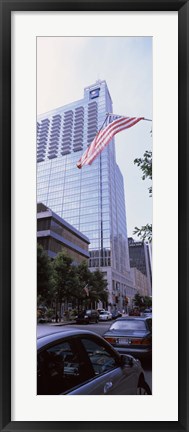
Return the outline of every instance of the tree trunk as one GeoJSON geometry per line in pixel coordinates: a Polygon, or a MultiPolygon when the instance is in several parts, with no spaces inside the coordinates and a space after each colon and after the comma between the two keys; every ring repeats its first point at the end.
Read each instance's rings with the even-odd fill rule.
{"type": "Polygon", "coordinates": [[[62,302],[60,302],[59,307],[59,322],[61,322],[62,306],[62,302]]]}

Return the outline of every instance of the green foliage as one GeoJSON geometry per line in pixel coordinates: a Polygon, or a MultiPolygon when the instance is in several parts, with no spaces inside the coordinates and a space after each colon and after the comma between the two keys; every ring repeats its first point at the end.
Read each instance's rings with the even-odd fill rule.
{"type": "Polygon", "coordinates": [[[53,273],[52,278],[54,290],[56,297],[56,298],[60,304],[65,300],[69,301],[72,299],[74,290],[76,283],[76,274],[72,259],[64,252],[60,252],[55,258],[53,262],[52,269],[53,267],[53,273]]]}
{"type": "MultiPolygon", "coordinates": [[[[134,161],[134,165],[135,163],[138,167],[139,166],[143,173],[142,178],[144,180],[148,178],[148,179],[152,180],[152,151],[145,151],[143,158],[136,158],[134,161]]],[[[151,197],[152,195],[152,185],[149,189],[149,193],[151,197]]]]}
{"type": "Polygon", "coordinates": [[[142,296],[137,292],[134,297],[134,302],[135,306],[139,307],[139,309],[144,309],[148,307],[151,307],[152,305],[152,298],[148,296],[142,296]]]}
{"type": "Polygon", "coordinates": [[[77,268],[78,285],[77,290],[75,293],[75,297],[79,300],[80,300],[80,304],[85,304],[101,300],[102,301],[107,301],[107,296],[108,296],[106,288],[107,287],[107,283],[104,279],[102,273],[98,270],[92,273],[88,268],[88,266],[86,262],[82,262],[77,268]],[[86,289],[85,291],[85,287],[87,287],[86,289]]]}
{"type": "Polygon", "coordinates": [[[49,308],[49,310],[48,308],[45,314],[45,315],[47,319],[51,319],[54,315],[54,310],[51,308],[49,308]]]}
{"type": "Polygon", "coordinates": [[[107,281],[105,280],[104,279],[102,272],[101,272],[97,269],[95,272],[91,273],[91,284],[90,295],[92,300],[94,301],[98,301],[107,302],[108,300],[107,281]]]}
{"type": "MultiPolygon", "coordinates": [[[[152,180],[152,151],[145,151],[143,158],[137,158],[134,160],[134,164],[136,164],[142,171],[142,178],[143,180],[148,179],[152,180]]],[[[136,227],[134,229],[133,234],[135,234],[143,241],[148,240],[150,243],[152,240],[152,224],[146,224],[140,228],[136,227]]],[[[149,196],[152,197],[152,186],[148,187],[149,192],[149,196]]]]}
{"type": "Polygon", "coordinates": [[[152,307],[152,297],[146,296],[144,298],[145,305],[146,309],[148,307],[152,307]]]}
{"type": "Polygon", "coordinates": [[[135,227],[134,232],[133,230],[133,234],[135,234],[143,241],[148,240],[150,243],[152,240],[152,224],[147,224],[147,225],[140,227],[142,228],[135,227]]]}
{"type": "Polygon", "coordinates": [[[51,279],[52,269],[50,260],[47,254],[43,249],[41,245],[37,244],[37,289],[38,305],[42,303],[47,304],[49,304],[51,300],[51,279]]]}
{"type": "Polygon", "coordinates": [[[134,302],[135,306],[140,307],[138,308],[142,308],[144,305],[144,301],[142,296],[138,293],[136,293],[134,297],[134,302]]]}
{"type": "Polygon", "coordinates": [[[61,306],[63,302],[66,303],[71,302],[76,308],[88,306],[93,302],[101,300],[101,301],[106,302],[108,297],[107,288],[107,282],[104,280],[103,275],[98,269],[94,273],[90,272],[86,261],[84,261],[78,266],[74,265],[72,259],[64,251],[58,254],[52,262],[50,260],[47,255],[40,245],[38,248],[38,295],[39,303],[49,304],[53,302],[59,305],[61,312],[61,306]]]}
{"type": "Polygon", "coordinates": [[[84,261],[77,267],[77,271],[78,283],[77,291],[75,294],[77,298],[81,300],[86,298],[87,293],[84,288],[87,286],[87,290],[89,290],[89,287],[91,279],[91,273],[88,268],[87,262],[85,261],[84,261]]]}

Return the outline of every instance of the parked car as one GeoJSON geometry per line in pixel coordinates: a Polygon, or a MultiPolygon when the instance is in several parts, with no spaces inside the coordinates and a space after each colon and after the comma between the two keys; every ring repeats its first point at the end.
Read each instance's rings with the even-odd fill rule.
{"type": "Polygon", "coordinates": [[[45,317],[42,317],[38,319],[38,323],[41,324],[47,324],[49,321],[50,320],[45,317]]]}
{"type": "Polygon", "coordinates": [[[152,317],[152,309],[148,308],[146,308],[141,314],[141,316],[148,316],[152,317]]]}
{"type": "Polygon", "coordinates": [[[108,311],[101,311],[99,314],[99,320],[104,321],[111,320],[112,318],[112,314],[108,311]]]}
{"type": "Polygon", "coordinates": [[[137,358],[144,359],[151,359],[152,355],[152,319],[149,317],[125,317],[123,318],[119,318],[111,325],[109,329],[104,335],[105,340],[112,344],[114,348],[118,350],[122,354],[130,354],[137,358]]]}
{"type": "Polygon", "coordinates": [[[112,319],[116,319],[120,317],[122,317],[122,313],[119,311],[116,310],[112,311],[112,319]]]}
{"type": "Polygon", "coordinates": [[[85,311],[81,311],[76,318],[76,323],[80,324],[81,323],[87,323],[85,324],[94,323],[98,323],[99,319],[99,315],[98,311],[94,310],[83,310],[85,311]]]}
{"type": "Polygon", "coordinates": [[[140,316],[141,314],[139,309],[135,308],[133,310],[132,308],[129,312],[129,316],[140,316]]]}
{"type": "Polygon", "coordinates": [[[144,372],[141,365],[140,361],[135,359],[131,356],[120,355],[112,346],[101,337],[92,332],[73,329],[66,329],[65,331],[48,334],[38,338],[37,343],[37,395],[52,395],[56,394],[65,395],[143,395],[150,395],[151,391],[145,380],[144,372]]]}

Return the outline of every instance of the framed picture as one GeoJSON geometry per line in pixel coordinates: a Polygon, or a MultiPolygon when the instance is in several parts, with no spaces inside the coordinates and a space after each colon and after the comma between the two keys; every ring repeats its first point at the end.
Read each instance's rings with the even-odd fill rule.
{"type": "MultiPolygon", "coordinates": [[[[0,6],[1,48],[1,182],[1,235],[2,239],[1,254],[1,370],[1,430],[71,430],[137,430],[188,430],[188,318],[187,314],[188,300],[187,290],[188,276],[187,271],[188,207],[187,198],[188,182],[187,174],[188,154],[187,148],[188,126],[188,31],[189,10],[188,1],[150,1],[99,2],[49,1],[14,1],[1,0],[0,6]],[[39,109],[39,88],[38,67],[39,39],[55,38],[103,38],[152,37],[153,77],[153,353],[152,396],[140,398],[133,396],[61,396],[36,395],[36,388],[36,190],[36,119],[39,109]]],[[[77,79],[78,70],[69,70],[65,76],[62,85],[66,86],[71,74],[77,79]]],[[[41,45],[40,58],[48,56],[49,48],[41,45]]],[[[91,42],[91,63],[96,54],[95,48],[91,42]]],[[[69,58],[78,54],[71,49],[67,51],[69,58]]],[[[48,71],[44,69],[40,78],[42,83],[48,71]]],[[[52,68],[58,68],[58,64],[53,65],[53,48],[51,47],[52,68]]],[[[100,95],[96,93],[91,93],[92,101],[100,95]]],[[[123,49],[117,57],[126,55],[123,49]]],[[[111,57],[111,48],[105,55],[111,57]]],[[[49,87],[53,89],[53,83],[49,81],[49,87]]],[[[68,60],[64,52],[64,63],[68,60]]],[[[141,48],[141,58],[145,55],[141,48]]],[[[92,63],[87,67],[93,69],[92,63]]]]}

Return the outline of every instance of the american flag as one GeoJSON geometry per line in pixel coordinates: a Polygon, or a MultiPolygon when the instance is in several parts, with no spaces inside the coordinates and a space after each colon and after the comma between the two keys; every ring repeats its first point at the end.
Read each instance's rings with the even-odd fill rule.
{"type": "Polygon", "coordinates": [[[89,296],[89,294],[88,283],[83,289],[86,293],[87,296],[89,296]]]}
{"type": "Polygon", "coordinates": [[[111,141],[115,134],[133,126],[141,120],[144,120],[144,117],[130,117],[116,116],[109,114],[108,117],[109,122],[107,126],[100,130],[99,131],[93,140],[91,144],[86,150],[77,163],[77,167],[80,169],[84,165],[91,165],[94,160],[109,143],[111,141]]]}

